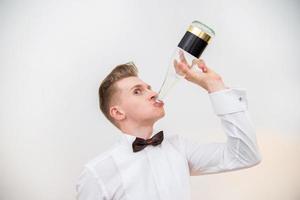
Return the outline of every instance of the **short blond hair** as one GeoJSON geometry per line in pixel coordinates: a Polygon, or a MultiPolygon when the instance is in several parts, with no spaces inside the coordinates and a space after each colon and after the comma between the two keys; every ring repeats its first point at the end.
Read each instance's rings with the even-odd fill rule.
{"type": "Polygon", "coordinates": [[[124,78],[130,77],[133,76],[137,77],[138,75],[138,70],[134,63],[133,62],[129,62],[127,63],[118,65],[107,75],[101,83],[98,92],[100,109],[105,116],[111,123],[117,127],[119,127],[118,126],[115,121],[110,114],[110,108],[113,96],[117,93],[118,89],[115,84],[118,81],[124,78]]]}

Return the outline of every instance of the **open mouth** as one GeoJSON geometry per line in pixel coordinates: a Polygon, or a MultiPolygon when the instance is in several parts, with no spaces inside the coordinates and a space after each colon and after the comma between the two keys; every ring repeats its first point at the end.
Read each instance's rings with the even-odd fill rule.
{"type": "Polygon", "coordinates": [[[161,107],[164,106],[164,102],[160,100],[156,99],[153,105],[157,107],[161,107]]]}

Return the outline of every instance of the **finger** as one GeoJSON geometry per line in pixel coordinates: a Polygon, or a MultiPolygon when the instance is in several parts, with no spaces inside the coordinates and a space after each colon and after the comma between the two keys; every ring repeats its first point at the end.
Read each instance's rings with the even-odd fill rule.
{"type": "Polygon", "coordinates": [[[209,70],[204,61],[205,60],[199,59],[195,59],[192,61],[193,65],[195,64],[204,72],[208,72],[209,70]]]}
{"type": "Polygon", "coordinates": [[[174,61],[174,65],[176,73],[182,76],[186,74],[188,70],[188,67],[185,65],[187,64],[185,64],[180,61],[178,62],[175,58],[174,61]]]}
{"type": "Polygon", "coordinates": [[[178,63],[176,60],[176,66],[175,68],[177,69],[177,73],[178,71],[180,75],[184,75],[188,74],[190,69],[189,68],[186,64],[180,61],[178,63]]]}
{"type": "Polygon", "coordinates": [[[179,53],[179,57],[181,61],[187,65],[188,65],[188,63],[184,55],[184,53],[180,48],[179,53]]]}

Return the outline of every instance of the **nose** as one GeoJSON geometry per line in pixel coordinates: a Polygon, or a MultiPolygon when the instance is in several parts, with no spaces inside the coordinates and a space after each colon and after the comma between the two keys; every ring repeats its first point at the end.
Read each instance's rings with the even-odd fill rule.
{"type": "Polygon", "coordinates": [[[155,93],[157,92],[151,90],[150,93],[150,100],[155,100],[157,98],[158,94],[159,93],[155,93]]]}

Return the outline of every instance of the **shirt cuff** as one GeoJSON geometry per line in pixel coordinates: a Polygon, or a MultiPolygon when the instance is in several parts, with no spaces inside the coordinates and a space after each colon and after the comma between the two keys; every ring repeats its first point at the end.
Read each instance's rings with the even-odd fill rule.
{"type": "Polygon", "coordinates": [[[243,111],[247,110],[248,106],[248,103],[246,97],[246,90],[243,88],[229,88],[221,90],[215,92],[209,93],[209,97],[215,114],[218,115],[222,115],[236,112],[243,111]]]}

